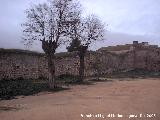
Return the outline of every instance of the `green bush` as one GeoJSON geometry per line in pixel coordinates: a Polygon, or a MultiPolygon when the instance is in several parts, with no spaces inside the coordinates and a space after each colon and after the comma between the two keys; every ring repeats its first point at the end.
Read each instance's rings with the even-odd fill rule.
{"type": "Polygon", "coordinates": [[[5,80],[5,79],[0,81],[0,99],[12,99],[16,96],[23,95],[27,96],[25,95],[30,95],[35,94],[44,90],[47,90],[48,88],[48,87],[47,83],[35,82],[32,81],[34,80],[24,80],[23,78],[19,78],[15,80],[11,79],[13,80],[5,80]]]}

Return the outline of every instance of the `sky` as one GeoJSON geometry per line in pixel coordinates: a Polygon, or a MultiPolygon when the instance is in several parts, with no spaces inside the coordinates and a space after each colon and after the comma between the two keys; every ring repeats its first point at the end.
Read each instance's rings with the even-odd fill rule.
{"type": "MultiPolygon", "coordinates": [[[[81,4],[82,2],[84,16],[88,14],[95,14],[100,17],[100,18],[106,25],[106,32],[104,41],[97,42],[91,45],[90,49],[95,50],[101,47],[109,46],[113,45],[124,44],[132,43],[132,41],[136,40],[141,42],[143,41],[148,42],[151,44],[156,44],[160,46],[160,9],[159,4],[160,6],[160,0],[80,0],[81,4]]],[[[7,48],[24,49],[28,49],[36,51],[42,51],[40,43],[36,42],[31,48],[27,48],[23,45],[22,40],[22,29],[21,24],[26,20],[24,10],[30,7],[31,4],[44,2],[46,0],[0,0],[0,48],[7,48]]],[[[62,46],[56,51],[59,52],[65,51],[65,46],[62,46]]]]}

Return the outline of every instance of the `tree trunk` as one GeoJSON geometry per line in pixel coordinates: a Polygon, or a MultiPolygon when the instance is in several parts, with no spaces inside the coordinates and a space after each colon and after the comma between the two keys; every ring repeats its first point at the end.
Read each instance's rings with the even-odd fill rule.
{"type": "Polygon", "coordinates": [[[79,82],[83,82],[84,78],[84,73],[85,67],[85,63],[84,59],[85,55],[84,54],[80,54],[82,55],[79,55],[80,59],[80,63],[79,72],[79,82]]]}
{"type": "Polygon", "coordinates": [[[79,82],[83,82],[84,78],[85,64],[85,60],[84,60],[86,52],[87,52],[88,46],[81,45],[81,47],[80,45],[78,49],[79,53],[80,62],[79,73],[79,82]]]}
{"type": "Polygon", "coordinates": [[[55,78],[55,58],[54,54],[52,55],[48,55],[48,65],[49,79],[49,87],[51,88],[55,88],[56,87],[55,78]]]}
{"type": "Polygon", "coordinates": [[[55,78],[55,51],[57,47],[57,43],[54,41],[47,41],[43,40],[42,43],[42,48],[44,51],[47,57],[48,61],[48,65],[49,79],[48,83],[50,88],[55,88],[56,87],[55,78]]]}

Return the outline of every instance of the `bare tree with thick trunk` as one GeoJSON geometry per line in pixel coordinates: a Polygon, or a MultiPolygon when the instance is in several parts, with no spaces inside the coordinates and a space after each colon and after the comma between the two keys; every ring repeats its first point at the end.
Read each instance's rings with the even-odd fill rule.
{"type": "Polygon", "coordinates": [[[47,57],[48,61],[49,80],[49,84],[50,88],[54,88],[56,86],[55,81],[55,53],[57,48],[62,44],[63,44],[69,40],[68,33],[69,33],[69,29],[72,25],[77,19],[80,19],[81,11],[81,6],[79,3],[72,0],[54,0],[43,4],[35,5],[31,8],[26,10],[27,20],[23,25],[24,29],[24,41],[26,41],[26,45],[30,45],[35,41],[33,40],[37,40],[41,41],[42,45],[42,49],[43,49],[47,57]]]}
{"type": "Polygon", "coordinates": [[[76,23],[73,27],[72,25],[72,30],[70,36],[72,38],[72,42],[68,48],[67,48],[69,52],[74,51],[78,51],[78,54],[80,59],[79,76],[79,82],[83,82],[84,78],[85,68],[85,56],[89,47],[90,47],[90,44],[96,41],[103,40],[104,38],[105,29],[104,26],[100,20],[99,18],[94,15],[89,15],[89,16],[76,23]]]}

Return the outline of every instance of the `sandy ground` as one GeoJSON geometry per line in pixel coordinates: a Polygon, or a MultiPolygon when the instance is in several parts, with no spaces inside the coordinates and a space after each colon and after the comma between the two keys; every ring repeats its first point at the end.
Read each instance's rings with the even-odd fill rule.
{"type": "Polygon", "coordinates": [[[34,96],[20,97],[17,99],[5,101],[0,101],[0,107],[2,108],[8,106],[16,108],[8,111],[0,110],[0,120],[110,120],[114,119],[121,120],[160,120],[160,80],[156,79],[144,79],[138,80],[133,81],[122,81],[102,82],[98,82],[93,85],[83,85],[71,86],[70,90],[63,91],[55,93],[41,93],[38,95],[34,96]],[[88,117],[85,115],[89,115],[88,117]]]}

